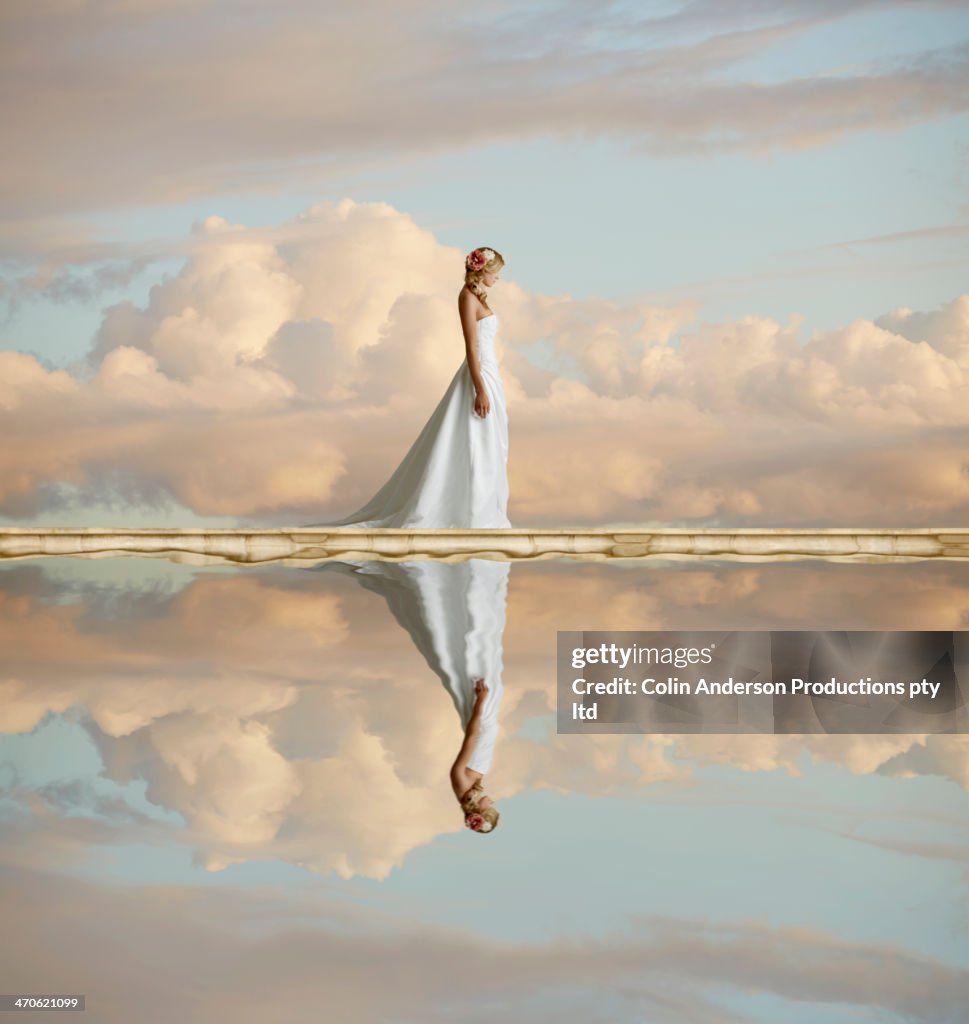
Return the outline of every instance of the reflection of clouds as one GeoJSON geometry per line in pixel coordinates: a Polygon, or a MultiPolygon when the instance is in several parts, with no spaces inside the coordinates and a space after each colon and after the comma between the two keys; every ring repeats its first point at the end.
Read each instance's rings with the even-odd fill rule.
{"type": "MultiPolygon", "coordinates": [[[[199,225],[182,272],[154,287],[144,309],[125,302],[108,308],[82,373],[47,369],[28,353],[0,351],[0,429],[14,429],[21,443],[0,449],[0,511],[22,518],[53,506],[61,483],[73,485],[84,502],[115,494],[141,504],[172,497],[199,513],[326,521],[364,504],[383,485],[403,454],[399,439],[416,435],[464,357],[450,284],[459,255],[385,203],[317,204],[286,225],[252,229],[211,216],[199,225]]],[[[536,295],[509,282],[501,285],[499,347],[513,425],[510,495],[513,522],[729,522],[735,525],[927,525],[964,520],[969,512],[969,479],[964,472],[969,358],[969,294],[930,312],[895,311],[876,321],[860,320],[798,341],[799,318],[787,324],[752,315],[731,323],[696,323],[692,307],[536,295]],[[531,366],[527,343],[547,338],[550,366],[531,366]]]]}
{"type": "MultiPolygon", "coordinates": [[[[155,802],[178,809],[187,818],[194,833],[206,839],[209,846],[230,849],[249,848],[256,856],[262,845],[273,840],[301,786],[300,772],[273,748],[271,730],[263,723],[234,714],[193,714],[162,717],[153,723],[148,734],[152,755],[165,769],[154,773],[148,796],[155,802]]],[[[205,858],[206,866],[215,869],[246,858],[240,855],[209,853],[205,858]]]]}
{"type": "Polygon", "coordinates": [[[901,776],[923,774],[947,777],[969,790],[969,738],[964,736],[910,735],[831,736],[817,735],[783,737],[762,735],[738,736],[665,736],[672,744],[671,755],[701,764],[723,764],[750,772],[784,770],[793,777],[803,774],[798,763],[805,751],[814,763],[829,762],[857,775],[876,773],[901,776]],[[907,763],[918,766],[918,770],[907,770],[901,766],[907,763]]]}
{"type": "Polygon", "coordinates": [[[969,790],[969,739],[964,736],[943,737],[929,736],[921,743],[915,743],[906,750],[900,751],[875,769],[881,774],[908,777],[930,774],[947,776],[969,790]]]}
{"type": "MultiPolygon", "coordinates": [[[[0,630],[6,665],[0,683],[0,723],[5,732],[28,732],[48,713],[84,708],[111,780],[146,779],[149,799],[182,814],[187,824],[182,836],[209,867],[250,859],[281,858],[323,871],[383,878],[414,849],[462,826],[452,797],[443,782],[461,740],[455,702],[447,697],[409,633],[387,611],[386,599],[336,572],[251,571],[200,575],[183,590],[112,617],[112,602],[55,603],[63,597],[24,566],[0,572],[0,630]]],[[[800,773],[804,754],[856,774],[941,775],[969,789],[969,744],[963,736],[556,736],[554,639],[557,629],[956,628],[969,609],[964,567],[958,564],[861,565],[817,563],[745,564],[606,564],[557,562],[518,563],[509,586],[504,642],[501,735],[490,784],[496,801],[532,789],[645,798],[656,781],[691,784],[697,765],[724,764],[746,771],[800,773]]],[[[132,842],[149,826],[134,820],[117,827],[132,842]]]]}
{"type": "MultiPolygon", "coordinates": [[[[517,573],[509,608],[505,656],[512,673],[547,681],[541,688],[550,714],[555,706],[554,680],[548,681],[547,653],[554,646],[556,630],[609,629],[960,629],[969,617],[969,590],[962,584],[965,568],[918,563],[884,569],[860,565],[791,563],[759,567],[725,564],[624,567],[561,563],[530,566],[530,571],[517,573]],[[529,622],[528,630],[514,629],[515,622],[529,622]]],[[[640,737],[554,737],[541,750],[511,741],[502,746],[504,768],[513,769],[520,785],[556,787],[564,779],[568,787],[588,793],[607,791],[610,771],[615,788],[631,792],[657,778],[690,776],[680,761],[725,764],[747,771],[785,770],[792,775],[802,774],[798,763],[805,750],[815,762],[832,762],[856,774],[932,774],[947,777],[969,789],[969,739],[963,736],[928,735],[692,736],[658,735],[640,737]],[[589,773],[575,766],[576,748],[569,741],[606,740],[594,755],[604,772],[589,773]],[[642,773],[629,770],[627,758],[644,767],[642,773]]]]}
{"type": "Polygon", "coordinates": [[[1,682],[0,720],[9,731],[32,729],[47,711],[63,711],[75,703],[84,705],[104,732],[121,736],[168,714],[220,712],[228,705],[244,717],[267,713],[291,701],[295,694],[287,674],[296,676],[348,634],[348,625],[336,595],[271,587],[240,574],[232,577],[209,576],[162,600],[129,603],[116,617],[110,604],[98,616],[96,587],[89,606],[83,589],[78,602],[55,603],[47,590],[42,598],[6,593],[0,576],[0,647],[4,652],[5,677],[1,682]]]}
{"type": "Polygon", "coordinates": [[[18,940],[7,944],[4,969],[25,988],[41,992],[43,979],[58,977],[64,990],[84,992],[99,1021],[114,1024],[135,1019],[151,1024],[183,1021],[297,1019],[323,1006],[326,1018],[344,1021],[407,1020],[493,1022],[495,1005],[515,1005],[515,1021],[557,1020],[564,1022],[601,1020],[603,992],[620,993],[629,1017],[678,1024],[742,1018],[724,1015],[719,997],[740,987],[752,995],[818,1005],[847,1004],[859,1012],[943,1024],[959,1020],[964,1001],[965,972],[950,963],[885,942],[852,941],[816,927],[776,927],[757,921],[727,924],[698,919],[636,916],[629,930],[560,941],[498,942],[475,937],[473,920],[464,928],[416,925],[391,912],[348,903],[315,885],[293,891],[167,886],[113,888],[18,868],[4,873],[0,883],[7,925],[18,940]],[[468,984],[468,964],[474,964],[474,984],[468,984]],[[562,1009],[561,994],[568,990],[568,1008],[562,1009]]]}

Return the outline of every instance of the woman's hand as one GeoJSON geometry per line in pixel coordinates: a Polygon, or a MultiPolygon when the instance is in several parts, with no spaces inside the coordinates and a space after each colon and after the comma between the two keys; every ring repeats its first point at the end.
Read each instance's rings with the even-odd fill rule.
{"type": "Polygon", "coordinates": [[[475,681],[475,705],[479,704],[484,701],[489,691],[489,688],[482,678],[475,681]]]}
{"type": "Polygon", "coordinates": [[[487,393],[483,387],[476,390],[474,405],[474,412],[482,418],[486,417],[490,411],[490,402],[487,393]]]}

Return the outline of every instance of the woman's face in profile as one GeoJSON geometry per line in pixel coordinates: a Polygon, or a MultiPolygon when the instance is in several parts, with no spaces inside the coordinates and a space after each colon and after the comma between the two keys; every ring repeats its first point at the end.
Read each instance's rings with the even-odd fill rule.
{"type": "Polygon", "coordinates": [[[483,279],[486,286],[491,287],[495,282],[499,280],[500,275],[500,271],[496,272],[489,272],[485,271],[483,274],[483,279]]]}

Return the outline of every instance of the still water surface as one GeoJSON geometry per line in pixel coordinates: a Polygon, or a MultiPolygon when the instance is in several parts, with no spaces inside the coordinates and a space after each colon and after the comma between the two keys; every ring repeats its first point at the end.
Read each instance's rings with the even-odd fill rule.
{"type": "Polygon", "coordinates": [[[323,562],[313,566],[191,566],[158,559],[56,557],[0,565],[1,860],[7,922],[2,991],[86,993],[88,1021],[172,1020],[515,1021],[956,1021],[964,992],[967,942],[966,846],[969,745],[962,736],[557,735],[555,719],[555,647],[557,630],[969,629],[969,563],[681,562],[323,562]],[[467,679],[478,672],[492,684],[485,717],[484,786],[502,815],[493,835],[466,830],[448,778],[470,712],[467,679]]]}

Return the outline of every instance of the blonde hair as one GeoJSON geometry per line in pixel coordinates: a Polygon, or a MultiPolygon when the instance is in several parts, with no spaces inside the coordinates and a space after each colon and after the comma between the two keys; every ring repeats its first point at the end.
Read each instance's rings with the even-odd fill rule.
{"type": "Polygon", "coordinates": [[[481,284],[484,273],[495,273],[503,267],[505,262],[501,254],[491,247],[482,246],[478,249],[490,248],[495,256],[479,270],[465,270],[465,284],[487,307],[487,294],[481,284]]]}
{"type": "Polygon", "coordinates": [[[499,813],[493,805],[485,808],[479,808],[478,803],[481,797],[485,795],[482,788],[480,780],[476,780],[471,788],[459,802],[466,818],[473,813],[479,814],[486,821],[490,823],[490,828],[481,834],[486,834],[496,828],[500,817],[499,813]]]}

